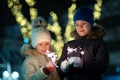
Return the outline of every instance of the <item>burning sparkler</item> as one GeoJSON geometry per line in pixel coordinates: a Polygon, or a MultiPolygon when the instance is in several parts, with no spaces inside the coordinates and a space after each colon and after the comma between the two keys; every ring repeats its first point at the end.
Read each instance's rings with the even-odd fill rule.
{"type": "Polygon", "coordinates": [[[47,50],[46,53],[46,55],[50,58],[54,65],[58,68],[57,64],[55,63],[57,59],[57,54],[56,56],[55,52],[51,52],[47,50]]]}
{"type": "Polygon", "coordinates": [[[68,49],[68,54],[72,53],[73,52],[77,52],[77,48],[74,49],[69,47],[68,45],[67,51],[68,49]]]}
{"type": "MultiPolygon", "coordinates": [[[[69,45],[67,49],[68,53],[69,54],[74,52],[78,52],[77,50],[77,48],[70,48],[69,45]]],[[[79,53],[82,55],[84,55],[84,52],[86,51],[82,51],[82,48],[80,48],[80,52],[79,53]]]]}

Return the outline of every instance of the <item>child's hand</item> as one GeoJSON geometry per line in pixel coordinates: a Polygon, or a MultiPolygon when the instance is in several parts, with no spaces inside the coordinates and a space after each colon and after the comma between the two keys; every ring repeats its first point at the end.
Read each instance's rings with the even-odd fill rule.
{"type": "Polygon", "coordinates": [[[83,60],[79,57],[72,57],[68,59],[70,65],[73,65],[73,67],[78,68],[82,68],[83,66],[83,60]]]}
{"type": "Polygon", "coordinates": [[[60,67],[63,72],[68,72],[69,66],[69,62],[67,60],[63,60],[65,61],[62,61],[60,67]]]}
{"type": "Polygon", "coordinates": [[[50,71],[48,72],[53,72],[55,69],[55,67],[53,63],[52,62],[51,60],[50,62],[49,62],[44,66],[50,71]]]}

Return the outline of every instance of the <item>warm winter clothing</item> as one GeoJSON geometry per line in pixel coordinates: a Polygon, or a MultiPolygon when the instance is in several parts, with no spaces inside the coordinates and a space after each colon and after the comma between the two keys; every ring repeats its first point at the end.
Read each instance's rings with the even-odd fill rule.
{"type": "Polygon", "coordinates": [[[59,80],[59,76],[58,75],[55,67],[53,63],[50,59],[48,55],[47,57],[46,51],[52,51],[51,42],[51,36],[49,32],[46,28],[46,23],[44,19],[45,18],[39,17],[36,18],[36,19],[32,21],[32,25],[33,27],[32,32],[30,38],[31,36],[30,44],[24,44],[21,49],[22,56],[23,55],[27,56],[26,57],[23,63],[22,68],[22,72],[23,80],[59,80]]]}
{"type": "Polygon", "coordinates": [[[82,6],[78,8],[75,13],[73,19],[74,22],[78,20],[83,20],[89,22],[92,26],[94,24],[93,11],[91,8],[84,6],[82,6]]]}
{"type": "Polygon", "coordinates": [[[25,44],[24,47],[24,49],[23,47],[21,53],[27,57],[25,59],[22,66],[22,70],[23,80],[59,80],[59,77],[56,70],[48,75],[46,75],[48,74],[44,72],[43,69],[45,65],[49,60],[50,62],[50,59],[46,56],[39,53],[34,49],[30,48],[31,47],[25,44]]]}
{"type": "Polygon", "coordinates": [[[61,80],[65,80],[62,78],[66,77],[67,79],[68,80],[101,80],[101,74],[103,74],[106,70],[108,66],[109,60],[109,52],[107,47],[107,43],[100,38],[96,39],[88,39],[84,37],[82,38],[81,38],[77,40],[70,41],[68,42],[64,45],[61,57],[58,62],[58,66],[59,66],[58,70],[61,78],[61,80]],[[72,65],[70,65],[69,68],[67,66],[66,68],[69,70],[67,71],[61,70],[64,69],[65,65],[68,66],[68,65],[69,61],[69,59],[68,58],[72,57],[79,57],[83,60],[83,64],[82,68],[76,68],[72,65]],[[61,67],[61,63],[66,60],[67,62],[68,60],[68,63],[65,63],[64,67],[61,67]],[[70,53],[68,51],[68,47],[74,49],[74,51],[70,53]]]}
{"type": "Polygon", "coordinates": [[[107,43],[102,39],[104,35],[104,29],[100,26],[95,26],[93,25],[94,23],[93,11],[87,6],[82,6],[77,9],[73,18],[74,23],[75,27],[75,31],[74,31],[73,35],[75,39],[75,40],[70,41],[66,43],[65,44],[63,48],[62,54],[59,60],[58,61],[58,72],[60,76],[61,80],[102,80],[102,79],[101,75],[105,72],[108,66],[109,62],[109,51],[107,45],[107,43]]]}
{"type": "Polygon", "coordinates": [[[46,41],[50,43],[51,41],[51,36],[49,32],[49,31],[42,27],[35,27],[37,28],[33,28],[31,35],[31,43],[34,49],[36,46],[36,45],[40,43],[41,42],[42,42],[46,41]]]}

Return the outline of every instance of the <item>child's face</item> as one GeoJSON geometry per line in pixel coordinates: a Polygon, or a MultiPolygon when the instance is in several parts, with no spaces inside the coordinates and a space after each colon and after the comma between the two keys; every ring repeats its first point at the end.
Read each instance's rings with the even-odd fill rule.
{"type": "Polygon", "coordinates": [[[42,54],[45,55],[46,51],[49,50],[50,50],[50,43],[46,41],[47,42],[42,42],[37,45],[36,48],[37,51],[42,54]]]}
{"type": "Polygon", "coordinates": [[[79,34],[79,36],[83,37],[81,36],[86,36],[90,33],[91,29],[91,27],[89,23],[85,21],[81,20],[79,20],[75,21],[75,25],[74,23],[77,33],[79,34]]]}

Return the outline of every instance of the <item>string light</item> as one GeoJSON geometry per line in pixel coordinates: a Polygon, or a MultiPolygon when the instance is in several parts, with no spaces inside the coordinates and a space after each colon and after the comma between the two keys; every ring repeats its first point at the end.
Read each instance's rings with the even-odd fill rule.
{"type": "Polygon", "coordinates": [[[70,34],[71,34],[71,33],[74,29],[73,25],[74,27],[73,20],[73,16],[76,8],[76,4],[74,2],[69,9],[68,7],[68,23],[66,27],[65,36],[65,42],[70,41],[68,40],[73,40],[75,38],[72,38],[70,34]]]}
{"type": "MultiPolygon", "coordinates": [[[[24,39],[24,37],[29,39],[30,38],[30,34],[32,29],[32,27],[30,23],[25,17],[21,11],[23,6],[21,4],[19,0],[8,0],[8,6],[10,9],[12,13],[15,17],[17,22],[20,26],[21,28],[21,32],[23,36],[24,39]]],[[[30,16],[31,20],[35,18],[37,15],[37,9],[33,9],[35,8],[31,7],[35,5],[35,1],[33,0],[25,0],[26,2],[30,7],[29,11],[30,9],[30,16]]]]}
{"type": "Polygon", "coordinates": [[[55,33],[56,38],[56,42],[55,40],[52,40],[52,45],[56,51],[58,55],[58,59],[60,57],[62,49],[64,43],[61,35],[61,29],[62,31],[61,27],[58,22],[58,18],[56,14],[52,11],[50,13],[51,18],[52,16],[53,24],[52,25],[50,24],[49,23],[47,29],[54,33],[55,33]]]}
{"type": "Polygon", "coordinates": [[[104,1],[100,0],[97,0],[97,2],[94,6],[94,20],[98,20],[99,19],[101,15],[101,11],[102,3],[104,1]]]}

